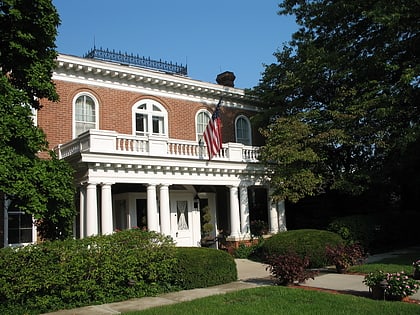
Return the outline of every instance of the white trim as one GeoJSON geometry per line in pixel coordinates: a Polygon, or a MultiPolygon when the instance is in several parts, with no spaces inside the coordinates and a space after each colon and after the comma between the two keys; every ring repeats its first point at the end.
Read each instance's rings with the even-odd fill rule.
{"type": "Polygon", "coordinates": [[[238,141],[237,124],[239,119],[244,119],[246,122],[248,126],[248,135],[249,143],[243,143],[245,145],[252,145],[252,132],[251,125],[250,121],[248,117],[244,115],[240,115],[235,118],[235,122],[234,126],[235,130],[235,140],[237,143],[241,143],[243,142],[238,141]]]}
{"type": "Polygon", "coordinates": [[[143,136],[148,136],[152,135],[155,136],[168,137],[168,116],[166,108],[163,105],[156,101],[151,99],[141,99],[132,106],[132,134],[136,136],[137,135],[136,124],[136,113],[144,113],[147,117],[147,130],[143,136]],[[157,134],[153,133],[153,116],[158,117],[163,117],[163,132],[157,134]],[[138,105],[146,104],[146,110],[142,111],[137,109],[138,105]],[[153,112],[153,105],[159,108],[160,112],[153,112]]]}
{"type": "MultiPolygon", "coordinates": [[[[4,197],[4,224],[3,243],[4,247],[14,247],[23,246],[36,243],[37,237],[37,229],[35,224],[34,223],[34,219],[32,216],[32,242],[26,243],[9,243],[8,230],[8,225],[9,213],[8,208],[10,204],[10,199],[9,201],[5,195],[4,197]]],[[[13,211],[12,213],[20,214],[24,214],[24,212],[22,211],[13,211]]]]}
{"type": "Polygon", "coordinates": [[[197,102],[203,104],[214,105],[223,96],[223,106],[228,107],[239,108],[256,112],[260,112],[262,109],[252,105],[252,99],[245,95],[244,89],[233,88],[191,79],[191,78],[168,74],[161,72],[107,62],[60,54],[56,61],[57,66],[52,76],[53,80],[58,80],[86,85],[91,85],[128,91],[148,94],[152,92],[154,96],[160,96],[197,102]]]}
{"type": "Polygon", "coordinates": [[[73,139],[77,138],[79,135],[76,134],[76,107],[75,109],[77,99],[82,96],[87,96],[91,98],[94,102],[95,106],[95,128],[92,129],[99,129],[99,103],[96,97],[91,93],[87,91],[83,91],[78,93],[77,93],[72,100],[72,135],[73,139]]]}
{"type": "Polygon", "coordinates": [[[195,126],[196,140],[198,143],[199,139],[199,135],[203,136],[206,126],[204,126],[204,129],[202,133],[199,133],[198,130],[198,118],[199,114],[204,113],[208,115],[210,121],[212,115],[208,110],[204,109],[201,109],[196,113],[195,118],[195,126]]]}

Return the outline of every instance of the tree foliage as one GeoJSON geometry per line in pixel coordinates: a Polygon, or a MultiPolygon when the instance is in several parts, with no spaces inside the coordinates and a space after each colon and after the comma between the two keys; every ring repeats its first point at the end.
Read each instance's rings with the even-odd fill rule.
{"type": "Polygon", "coordinates": [[[267,65],[259,84],[250,93],[258,97],[267,109],[263,118],[269,125],[263,132],[267,140],[262,155],[264,161],[274,167],[273,181],[279,197],[295,201],[305,196],[332,189],[354,194],[363,192],[376,182],[384,181],[395,182],[395,158],[408,150],[419,137],[419,109],[418,105],[420,81],[419,50],[420,22],[419,1],[385,0],[351,1],[339,0],[334,1],[316,0],[285,0],[279,6],[281,15],[295,15],[299,30],[293,34],[292,40],[276,53],[277,63],[267,65]]]}
{"type": "Polygon", "coordinates": [[[32,109],[39,109],[39,98],[47,98],[52,101],[58,99],[51,77],[56,55],[54,43],[60,18],[50,0],[41,0],[26,1],[22,0],[0,1],[0,131],[0,192],[4,193],[11,202],[10,207],[33,215],[42,238],[53,239],[64,238],[70,235],[72,223],[75,212],[73,201],[74,193],[72,170],[64,161],[59,161],[52,151],[48,151],[48,145],[45,134],[34,123],[32,116],[32,109]],[[40,159],[41,153],[50,157],[46,159],[40,159]]]}
{"type": "Polygon", "coordinates": [[[46,97],[51,100],[58,100],[58,96],[56,92],[54,84],[51,80],[52,70],[55,65],[54,60],[57,55],[55,48],[55,40],[57,33],[57,28],[60,22],[58,14],[55,8],[50,0],[37,0],[33,1],[17,0],[1,0],[0,5],[0,68],[3,75],[7,75],[10,81],[14,87],[23,91],[30,97],[29,101],[32,106],[37,109],[39,108],[39,99],[46,97]]]}

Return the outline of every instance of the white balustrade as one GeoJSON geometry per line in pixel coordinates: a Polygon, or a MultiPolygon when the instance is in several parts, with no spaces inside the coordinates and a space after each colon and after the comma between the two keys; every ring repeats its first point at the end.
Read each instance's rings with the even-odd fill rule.
{"type": "MultiPolygon", "coordinates": [[[[200,144],[195,141],[190,141],[148,136],[138,136],[121,134],[111,131],[89,130],[70,142],[64,144],[60,144],[55,150],[60,158],[66,158],[81,152],[110,153],[151,156],[184,158],[195,159],[208,159],[207,149],[204,144],[200,144]]],[[[212,160],[242,162],[258,162],[258,147],[245,146],[237,143],[225,143],[219,153],[212,160]]]]}

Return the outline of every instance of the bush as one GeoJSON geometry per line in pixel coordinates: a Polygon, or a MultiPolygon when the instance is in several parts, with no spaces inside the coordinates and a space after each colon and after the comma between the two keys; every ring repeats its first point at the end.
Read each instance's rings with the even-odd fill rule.
{"type": "Polygon", "coordinates": [[[251,235],[258,237],[265,235],[268,233],[269,229],[268,223],[262,220],[254,220],[250,222],[250,229],[251,235]]]}
{"type": "Polygon", "coordinates": [[[332,246],[344,243],[342,239],[338,234],[332,232],[321,230],[303,229],[301,230],[293,230],[277,233],[265,241],[261,248],[261,254],[263,259],[277,255],[283,255],[290,252],[294,252],[302,258],[307,257],[309,260],[309,268],[319,268],[328,265],[328,260],[325,251],[326,246],[332,246]]]}
{"type": "Polygon", "coordinates": [[[154,232],[148,232],[135,229],[116,233],[112,235],[91,237],[80,240],[71,240],[48,242],[14,249],[8,248],[0,250],[0,314],[14,314],[47,312],[55,309],[117,301],[133,297],[149,296],[168,291],[173,283],[172,269],[176,261],[174,250],[174,245],[171,239],[154,232]]]}
{"type": "Polygon", "coordinates": [[[171,238],[154,232],[149,232],[138,229],[132,229],[105,236],[98,236],[77,240],[54,241],[18,248],[5,248],[0,250],[0,314],[36,314],[48,312],[58,309],[72,308],[81,306],[114,302],[138,297],[151,296],[164,292],[216,285],[237,280],[236,265],[232,257],[225,252],[206,248],[176,248],[171,238]]]}
{"type": "Polygon", "coordinates": [[[348,243],[359,243],[366,248],[370,248],[375,241],[381,237],[382,224],[381,219],[373,215],[353,215],[349,216],[335,219],[328,225],[328,230],[334,232],[338,234],[348,243]]]}
{"type": "Polygon", "coordinates": [[[227,252],[209,248],[177,247],[176,250],[176,257],[178,261],[174,270],[175,284],[180,289],[188,289],[199,288],[222,284],[238,280],[237,279],[237,271],[234,259],[227,252]]]}
{"type": "Polygon", "coordinates": [[[366,257],[363,249],[361,245],[356,243],[351,244],[342,244],[331,246],[327,245],[326,250],[326,255],[330,263],[336,266],[337,271],[345,271],[351,266],[359,264],[362,264],[366,257]]]}
{"type": "Polygon", "coordinates": [[[234,257],[237,258],[246,259],[251,258],[253,259],[257,257],[260,250],[264,241],[264,238],[260,237],[259,237],[256,243],[251,240],[252,244],[250,244],[240,243],[238,247],[235,249],[234,253],[234,257]]]}
{"type": "Polygon", "coordinates": [[[269,265],[268,269],[273,276],[277,279],[277,284],[282,285],[288,285],[296,283],[301,283],[305,281],[310,278],[314,279],[318,272],[311,270],[307,269],[310,263],[307,257],[302,257],[294,252],[289,252],[282,255],[275,255],[267,258],[267,262],[269,265]]]}

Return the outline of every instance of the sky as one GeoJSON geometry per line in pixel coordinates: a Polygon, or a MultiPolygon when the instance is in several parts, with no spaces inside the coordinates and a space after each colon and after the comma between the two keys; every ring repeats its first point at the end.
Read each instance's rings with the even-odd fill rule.
{"type": "Polygon", "coordinates": [[[257,85],[262,76],[265,65],[277,62],[273,54],[291,39],[291,35],[297,30],[294,17],[277,15],[280,0],[120,0],[53,0],[61,19],[56,42],[58,52],[81,57],[94,47],[113,50],[180,64],[188,66],[188,77],[205,82],[215,83],[217,74],[226,71],[235,72],[235,88],[251,88],[257,85]]]}

